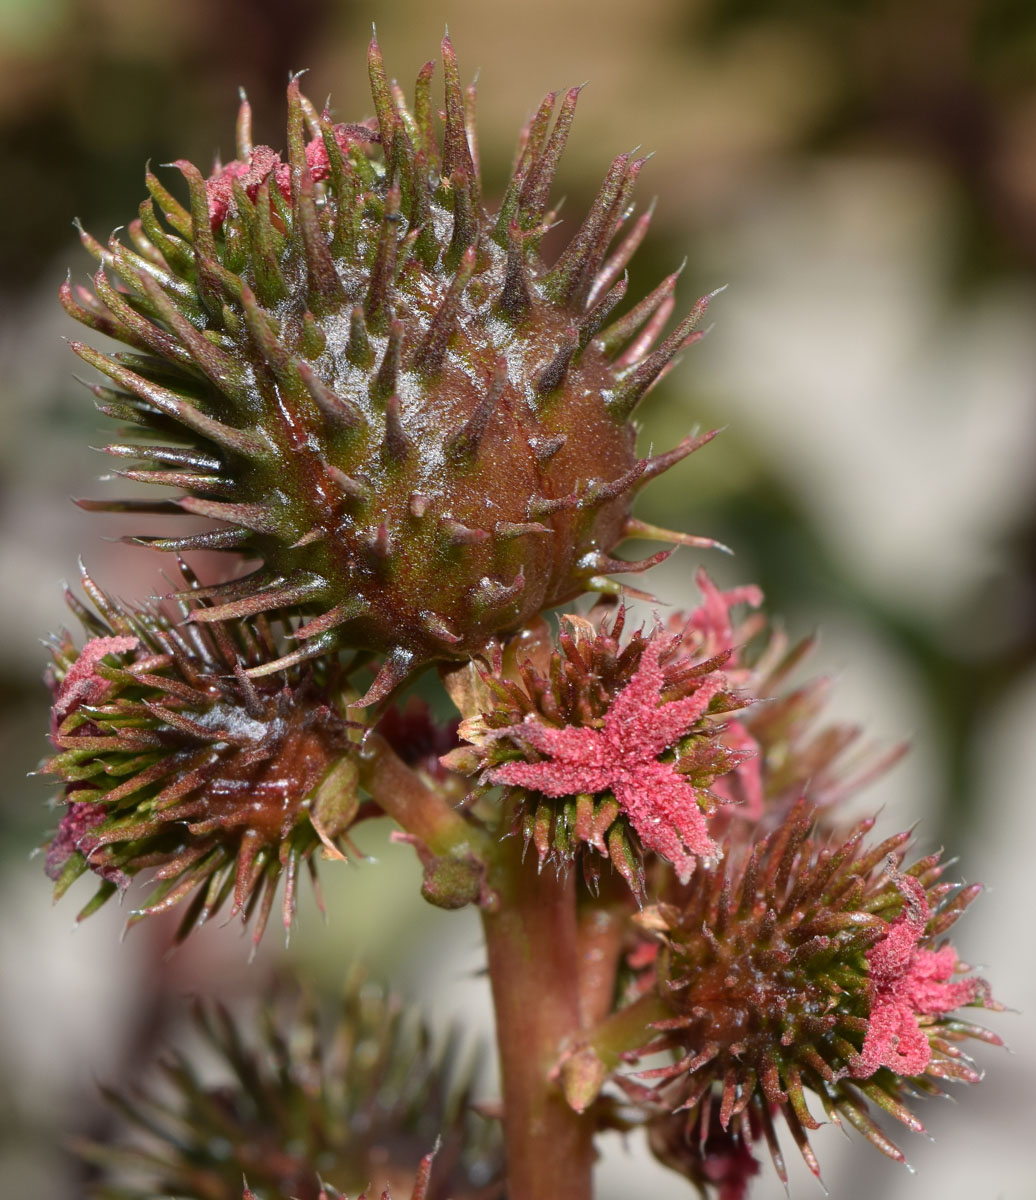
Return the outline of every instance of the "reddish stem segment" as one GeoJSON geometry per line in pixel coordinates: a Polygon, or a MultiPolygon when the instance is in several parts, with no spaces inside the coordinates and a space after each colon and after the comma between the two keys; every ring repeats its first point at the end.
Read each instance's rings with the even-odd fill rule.
{"type": "Polygon", "coordinates": [[[489,880],[502,901],[494,912],[483,912],[502,1070],[509,1200],[544,1200],[556,1196],[571,1200],[590,1200],[592,1194],[593,1122],[573,1112],[550,1076],[559,1059],[564,1039],[576,1034],[580,1026],[578,925],[575,898],[575,871],[559,879],[550,869],[539,874],[533,861],[522,863],[517,838],[503,843],[489,880]]]}
{"type": "Polygon", "coordinates": [[[587,892],[579,909],[579,979],[581,1022],[584,1028],[592,1028],[605,1019],[612,1010],[617,973],[630,913],[633,903],[628,888],[615,872],[606,872],[600,883],[600,894],[592,899],[587,892]]]}
{"type": "Polygon", "coordinates": [[[381,809],[406,831],[419,839],[437,856],[466,852],[484,860],[491,851],[491,843],[484,831],[453,808],[438,790],[428,786],[414,770],[404,763],[381,735],[371,732],[365,739],[359,759],[360,781],[381,809]]]}

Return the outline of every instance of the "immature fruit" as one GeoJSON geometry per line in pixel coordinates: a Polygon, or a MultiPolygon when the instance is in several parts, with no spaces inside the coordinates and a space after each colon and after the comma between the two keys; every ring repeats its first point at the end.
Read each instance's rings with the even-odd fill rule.
{"type": "Polygon", "coordinates": [[[875,821],[863,820],[846,836],[816,834],[813,815],[801,801],[782,825],[745,852],[696,872],[692,886],[673,893],[674,901],[646,911],[643,920],[661,944],[654,964],[655,985],[671,1015],[652,1024],[658,1036],[640,1052],[668,1051],[673,1061],[639,1074],[658,1088],[648,1102],[652,1145],[667,1164],[694,1174],[701,1162],[678,1148],[712,1132],[711,1108],[718,1110],[719,1131],[732,1136],[723,1153],[741,1158],[750,1143],[765,1135],[783,1178],[773,1119],[782,1117],[811,1171],[820,1172],[807,1135],[819,1125],[805,1098],[812,1092],[832,1122],[847,1121],[888,1157],[905,1162],[904,1155],[872,1118],[870,1103],[918,1133],[925,1128],[905,1103],[919,1093],[940,1094],[945,1081],[978,1082],[980,1074],[959,1044],[971,1038],[1000,1045],[998,1036],[961,1018],[960,1007],[999,1008],[984,981],[968,975],[951,946],[938,941],[982,890],[980,884],[959,888],[941,878],[945,867],[936,852],[901,870],[909,832],[869,847],[864,840],[875,821]]]}
{"type": "Polygon", "coordinates": [[[625,293],[624,268],[646,231],[649,214],[641,216],[609,256],[610,245],[631,214],[630,193],[643,161],[624,153],[613,162],[590,211],[558,260],[549,268],[539,257],[551,182],[573,118],[579,89],[567,92],[551,129],[556,96],[549,95],[523,133],[517,163],[498,212],[484,209],[473,120],[474,89],[462,90],[452,46],[442,43],[447,95],[441,140],[433,129],[430,62],[420,71],[412,110],[384,74],[376,42],[368,58],[377,125],[334,125],[289,84],[288,163],[267,146],[252,147],[247,102],[238,121],[238,159],[206,179],[188,162],[177,163],[191,192],[188,212],[149,171],[149,196],[129,230],[135,249],[83,239],[101,262],[93,294],[65,285],[62,301],[76,319],[134,348],[110,357],[77,342],[75,350],[117,385],[94,388],[101,410],[163,439],[160,444],[118,443],[106,449],[128,463],[127,477],[183,489],[175,501],[90,502],[89,508],[202,515],[220,527],[183,537],[135,539],[166,550],[217,549],[260,559],[259,568],[210,593],[219,602],[193,616],[202,622],[284,609],[307,615],[289,662],[348,647],[387,656],[365,702],[382,698],[415,668],[434,660],[469,657],[490,639],[587,590],[618,591],[607,573],[641,568],[610,556],[629,533],[679,541],[629,518],[634,491],[707,439],[689,439],[666,455],[638,460],[630,414],[692,334],[708,300],[702,300],[657,350],[651,348],[672,312],[675,274],[623,318],[607,323],[625,293]]]}
{"type": "MultiPolygon", "coordinates": [[[[340,709],[337,673],[330,662],[302,665],[252,680],[246,672],[279,656],[278,640],[263,616],[185,627],[186,602],[177,613],[157,606],[135,608],[113,601],[83,572],[83,585],[97,615],[68,593],[69,603],[90,636],[80,650],[68,635],[53,639],[51,740],[56,752],[43,769],[62,780],[67,809],[47,848],[46,865],[58,898],[88,869],[103,881],[79,917],[92,913],[141,871],[151,871],[154,887],[130,921],[184,904],[178,939],[230,903],[233,915],[255,919],[254,940],[260,940],[283,876],[282,914],[286,927],[293,919],[300,868],[314,875],[317,850],[341,859],[358,806],[357,771],[349,725],[340,709]]],[[[197,581],[184,566],[185,581],[198,593],[197,581]]],[[[204,598],[194,611],[208,611],[204,598]]]]}
{"type": "Polygon", "coordinates": [[[511,645],[515,662],[502,679],[481,670],[481,711],[461,723],[458,732],[463,744],[442,758],[444,765],[479,778],[479,790],[504,786],[504,810],[513,825],[536,849],[540,864],[551,861],[560,872],[579,856],[589,883],[596,888],[598,865],[588,852],[609,859],[641,900],[644,895],[644,851],[666,858],[685,882],[699,861],[713,859],[720,853],[706,826],[720,799],[710,789],[713,782],[742,766],[746,756],[724,745],[725,715],[746,703],[732,691],[722,668],[730,652],[705,660],[679,653],[682,634],[637,630],[622,643],[626,611],[621,607],[612,615],[598,609],[587,618],[568,616],[556,648],[536,639],[534,629],[511,645]]]}

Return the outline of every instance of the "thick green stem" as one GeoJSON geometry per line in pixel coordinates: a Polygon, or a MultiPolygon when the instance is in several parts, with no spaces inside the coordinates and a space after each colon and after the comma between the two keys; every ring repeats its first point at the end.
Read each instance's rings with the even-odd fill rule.
{"type": "Polygon", "coordinates": [[[522,863],[518,838],[502,844],[489,881],[501,900],[495,911],[483,911],[502,1073],[509,1200],[589,1200],[592,1194],[593,1122],[571,1110],[552,1075],[567,1039],[577,1034],[580,1026],[579,946],[574,870],[559,879],[550,868],[538,874],[534,860],[522,863]]]}
{"type": "Polygon", "coordinates": [[[371,732],[365,739],[359,758],[359,777],[361,783],[378,805],[408,833],[419,839],[435,856],[470,855],[485,861],[493,850],[493,844],[485,831],[456,810],[439,792],[424,782],[420,776],[402,761],[384,738],[371,732]]]}

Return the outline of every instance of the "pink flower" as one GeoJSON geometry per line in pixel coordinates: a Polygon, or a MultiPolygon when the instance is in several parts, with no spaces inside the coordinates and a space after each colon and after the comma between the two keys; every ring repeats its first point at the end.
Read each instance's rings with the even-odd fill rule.
{"type": "Polygon", "coordinates": [[[759,745],[742,723],[736,720],[728,720],[722,738],[724,745],[741,755],[741,759],[728,775],[720,777],[712,786],[717,795],[733,804],[742,804],[739,808],[733,810],[739,815],[754,821],[762,817],[764,808],[764,790],[760,749],[759,745]]]}
{"type": "MultiPolygon", "coordinates": [[[[669,620],[669,629],[680,632],[682,648],[700,662],[726,653],[730,656],[724,666],[728,684],[741,687],[751,682],[752,671],[741,666],[739,648],[759,630],[754,617],[736,627],[730,615],[733,608],[742,605],[758,609],[763,603],[763,592],[754,584],[721,591],[702,568],[696,575],[696,582],[702,597],[702,604],[686,619],[679,613],[669,620]]],[[[736,811],[740,816],[757,821],[763,814],[764,796],[759,745],[742,723],[736,720],[727,720],[723,743],[743,758],[728,775],[717,780],[712,789],[723,798],[742,805],[736,811]]]]}
{"type": "MultiPolygon", "coordinates": [[[[233,160],[220,168],[206,181],[206,188],[210,221],[214,231],[221,226],[233,204],[233,180],[239,180],[249,198],[254,200],[261,184],[269,177],[287,202],[291,199],[290,165],[281,161],[281,155],[268,146],[258,144],[252,150],[247,161],[233,160]]],[[[307,143],[305,152],[308,166],[315,183],[330,177],[330,160],[322,137],[315,137],[307,143]]],[[[353,141],[373,141],[374,133],[363,125],[339,124],[334,126],[335,141],[344,152],[353,141]]]]}
{"type": "Polygon", "coordinates": [[[710,658],[725,652],[730,652],[729,666],[740,666],[739,647],[759,629],[748,622],[736,629],[730,615],[731,608],[744,604],[757,609],[763,604],[763,593],[756,585],[746,585],[724,591],[718,589],[703,569],[698,571],[695,580],[702,595],[702,603],[685,622],[683,632],[685,646],[693,648],[701,658],[710,658]]]}
{"type": "Polygon", "coordinates": [[[94,861],[91,857],[101,843],[90,832],[110,816],[103,804],[70,800],[57,831],[46,850],[45,871],[50,880],[58,881],[66,864],[76,851],[81,852],[97,875],[115,884],[123,891],[129,884],[129,876],[118,867],[100,860],[94,861]]]}
{"type": "Polygon", "coordinates": [[[211,226],[215,230],[222,225],[233,202],[233,181],[238,179],[250,199],[254,200],[261,184],[269,177],[285,199],[290,201],[290,170],[287,164],[281,162],[281,155],[268,146],[260,145],[254,148],[246,162],[234,160],[225,165],[206,181],[206,188],[211,226]]]}
{"type": "Polygon", "coordinates": [[[557,797],[610,790],[638,834],[645,848],[655,851],[673,863],[682,881],[688,881],[697,858],[713,858],[718,848],[708,834],[704,816],[698,802],[698,791],[676,769],[674,764],[659,761],[659,756],[688,734],[705,714],[713,697],[726,686],[725,677],[715,672],[704,678],[690,697],[660,704],[664,675],[659,659],[667,647],[662,636],[648,644],[635,674],[615,697],[600,728],[585,726],[550,727],[531,715],[511,734],[549,758],[537,763],[509,762],[489,772],[491,783],[523,787],[557,797]]]}
{"type": "Polygon", "coordinates": [[[891,870],[891,877],[905,899],[904,909],[880,941],[865,954],[870,968],[871,1012],[861,1053],[849,1064],[852,1076],[865,1079],[883,1065],[900,1075],[915,1076],[923,1073],[931,1059],[931,1047],[919,1019],[949,1012],[973,1001],[987,990],[983,981],[973,978],[950,982],[959,965],[956,953],[949,944],[935,951],[920,946],[931,914],[925,890],[917,878],[891,870]]]}
{"type": "MultiPolygon", "coordinates": [[[[95,670],[97,666],[109,653],[117,655],[137,649],[140,640],[133,636],[94,637],[86,643],[74,662],[54,689],[55,693],[51,716],[51,739],[57,745],[63,723],[81,706],[95,706],[101,703],[112,684],[95,670]]],[[[109,816],[102,804],[76,801],[74,793],[88,785],[80,782],[69,784],[64,791],[68,806],[55,835],[47,848],[45,870],[49,878],[58,880],[65,865],[77,849],[88,859],[99,844],[90,832],[109,816]]],[[[123,888],[128,884],[128,877],[117,868],[102,864],[94,867],[98,874],[123,888]]],[[[93,726],[87,725],[72,731],[73,737],[90,731],[93,726]]]]}
{"type": "Polygon", "coordinates": [[[66,718],[80,706],[98,704],[110,687],[110,682],[95,671],[96,665],[109,654],[118,654],[134,650],[139,644],[139,640],[132,636],[112,636],[108,637],[95,637],[87,642],[57,688],[51,715],[51,738],[56,741],[60,727],[66,718]]]}

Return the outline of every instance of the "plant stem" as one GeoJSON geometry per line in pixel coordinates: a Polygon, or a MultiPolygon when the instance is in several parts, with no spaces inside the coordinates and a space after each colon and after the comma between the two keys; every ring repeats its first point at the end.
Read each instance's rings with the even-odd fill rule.
{"type": "Polygon", "coordinates": [[[614,872],[606,872],[599,884],[599,894],[593,898],[586,892],[578,910],[579,932],[579,979],[581,1022],[584,1028],[591,1028],[605,1019],[612,1009],[618,968],[633,901],[625,884],[614,872]]]}
{"type": "Polygon", "coordinates": [[[571,1110],[550,1074],[558,1061],[564,1039],[578,1032],[580,1024],[578,934],[574,870],[560,878],[549,868],[539,875],[534,861],[522,862],[518,838],[501,844],[489,881],[501,898],[495,911],[483,911],[502,1073],[509,1200],[590,1200],[592,1194],[593,1122],[571,1110]]]}
{"type": "Polygon", "coordinates": [[[437,790],[430,786],[398,756],[387,741],[377,733],[370,733],[364,741],[359,760],[359,777],[361,783],[384,812],[407,832],[422,841],[434,855],[470,854],[485,862],[495,849],[486,832],[452,807],[437,790]]]}

